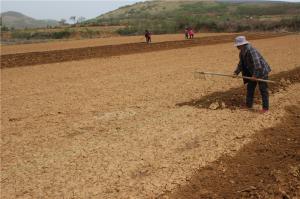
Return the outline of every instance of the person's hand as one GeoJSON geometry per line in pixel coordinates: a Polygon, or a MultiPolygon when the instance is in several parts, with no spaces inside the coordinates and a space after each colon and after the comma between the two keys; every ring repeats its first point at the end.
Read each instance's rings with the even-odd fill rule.
{"type": "Polygon", "coordinates": [[[252,76],[253,81],[256,81],[258,79],[254,76],[252,76]]]}

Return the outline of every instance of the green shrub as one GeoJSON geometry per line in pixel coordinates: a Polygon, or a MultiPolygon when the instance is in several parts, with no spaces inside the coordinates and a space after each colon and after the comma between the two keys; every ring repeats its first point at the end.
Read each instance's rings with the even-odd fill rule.
{"type": "Polygon", "coordinates": [[[291,31],[300,31],[300,16],[295,16],[297,17],[294,17],[290,19],[283,19],[280,21],[280,25],[281,24],[285,27],[291,31]]]}
{"type": "Polygon", "coordinates": [[[121,35],[136,35],[138,33],[138,29],[136,27],[128,26],[130,27],[121,28],[117,30],[117,33],[121,35]]]}
{"type": "Polygon", "coordinates": [[[1,24],[1,31],[9,31],[9,28],[4,25],[3,27],[1,24]]]}
{"type": "Polygon", "coordinates": [[[80,31],[80,33],[81,37],[86,38],[92,38],[101,34],[100,33],[98,30],[94,30],[86,28],[85,27],[84,31],[80,31]]]}
{"type": "Polygon", "coordinates": [[[17,39],[24,39],[28,40],[32,37],[32,33],[23,31],[12,31],[12,38],[17,39]]]}
{"type": "Polygon", "coordinates": [[[65,30],[54,32],[40,32],[36,31],[35,33],[33,30],[33,32],[21,30],[17,31],[13,31],[12,34],[12,38],[17,39],[27,39],[25,40],[34,39],[59,39],[68,38],[70,37],[72,33],[70,30],[66,29],[65,30]]]}
{"type": "Polygon", "coordinates": [[[50,38],[55,39],[69,38],[71,35],[71,31],[70,31],[67,29],[65,29],[65,30],[57,32],[52,32],[54,33],[50,34],[50,38]]]}

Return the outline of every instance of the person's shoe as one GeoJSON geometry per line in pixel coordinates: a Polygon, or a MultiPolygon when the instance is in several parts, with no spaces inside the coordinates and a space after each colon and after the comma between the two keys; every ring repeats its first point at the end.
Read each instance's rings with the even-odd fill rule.
{"type": "Polygon", "coordinates": [[[266,109],[261,109],[263,110],[259,110],[261,111],[259,112],[263,114],[268,112],[270,110],[266,109]]]}

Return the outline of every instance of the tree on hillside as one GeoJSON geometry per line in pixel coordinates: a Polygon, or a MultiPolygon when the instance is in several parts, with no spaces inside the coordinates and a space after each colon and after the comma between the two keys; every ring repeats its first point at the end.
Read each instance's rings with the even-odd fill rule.
{"type": "Polygon", "coordinates": [[[78,16],[80,17],[77,17],[77,23],[81,23],[86,20],[86,18],[82,16],[78,16]]]}
{"type": "Polygon", "coordinates": [[[66,19],[61,19],[59,22],[60,25],[66,25],[66,19]]]}
{"type": "Polygon", "coordinates": [[[76,16],[72,16],[68,19],[70,19],[70,21],[72,21],[74,25],[76,22],[76,16]]]}

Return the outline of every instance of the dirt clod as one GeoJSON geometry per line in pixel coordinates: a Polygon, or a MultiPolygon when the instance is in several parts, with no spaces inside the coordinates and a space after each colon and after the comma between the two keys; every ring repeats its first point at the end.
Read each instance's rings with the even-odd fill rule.
{"type": "Polygon", "coordinates": [[[221,108],[224,109],[226,108],[226,106],[225,102],[221,102],[221,108]]]}
{"type": "Polygon", "coordinates": [[[210,104],[209,109],[214,110],[218,109],[220,105],[219,104],[218,102],[213,102],[215,103],[210,104]]]}

